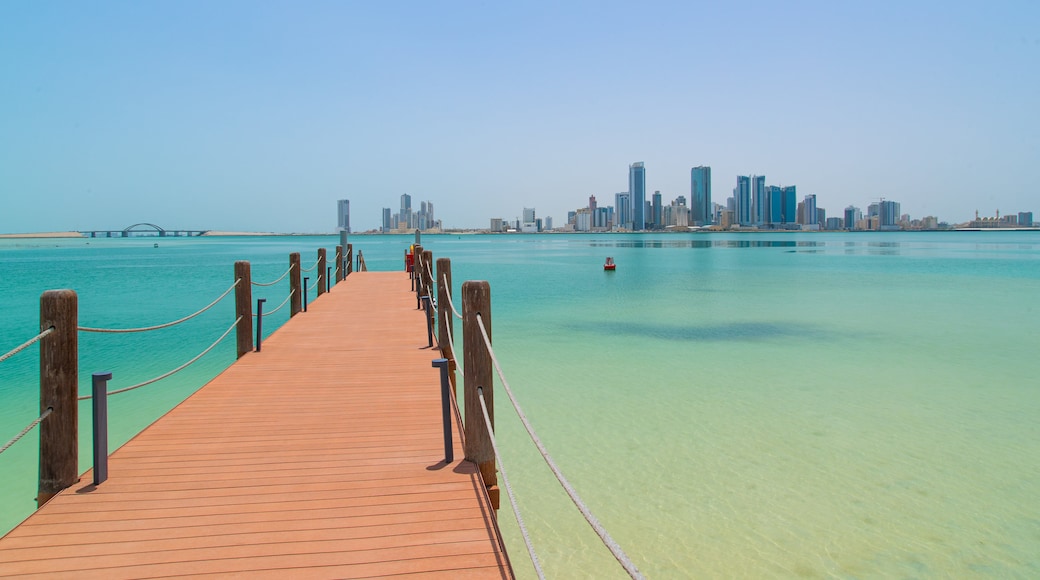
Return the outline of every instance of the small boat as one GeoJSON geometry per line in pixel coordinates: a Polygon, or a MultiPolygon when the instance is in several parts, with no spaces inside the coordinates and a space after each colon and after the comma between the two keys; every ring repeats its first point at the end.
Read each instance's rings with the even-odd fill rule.
{"type": "Polygon", "coordinates": [[[613,257],[607,257],[603,267],[605,271],[614,271],[616,267],[613,257]]]}

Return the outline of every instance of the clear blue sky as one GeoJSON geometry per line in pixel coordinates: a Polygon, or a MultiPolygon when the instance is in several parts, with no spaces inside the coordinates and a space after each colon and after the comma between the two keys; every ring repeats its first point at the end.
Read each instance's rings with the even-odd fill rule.
{"type": "Polygon", "coordinates": [[[648,191],[660,190],[666,202],[688,193],[691,166],[712,166],[714,202],[725,203],[739,174],[765,174],[768,184],[797,185],[800,195],[813,193],[832,217],[850,203],[862,208],[881,197],[902,202],[902,212],[957,222],[975,215],[1040,210],[1035,174],[1040,162],[1040,2],[887,2],[432,2],[236,2],[224,1],[68,2],[4,0],[0,13],[0,233],[122,227],[145,221],[172,228],[299,232],[333,231],[337,199],[351,199],[354,230],[379,227],[382,206],[397,209],[402,192],[432,203],[447,227],[487,227],[490,217],[516,218],[526,206],[559,223],[593,193],[604,206],[627,187],[628,164],[645,161],[648,191]]]}

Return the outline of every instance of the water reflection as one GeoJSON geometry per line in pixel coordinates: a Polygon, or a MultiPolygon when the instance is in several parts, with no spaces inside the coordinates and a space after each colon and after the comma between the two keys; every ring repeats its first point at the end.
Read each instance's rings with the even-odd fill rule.
{"type": "Polygon", "coordinates": [[[780,248],[826,246],[825,242],[787,240],[783,241],[765,240],[625,240],[627,241],[609,242],[596,241],[589,244],[594,247],[645,248],[780,248]]]}

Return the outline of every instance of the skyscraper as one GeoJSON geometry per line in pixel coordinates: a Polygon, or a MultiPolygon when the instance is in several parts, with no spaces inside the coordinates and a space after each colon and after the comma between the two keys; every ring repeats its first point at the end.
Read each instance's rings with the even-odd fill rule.
{"type": "Polygon", "coordinates": [[[620,229],[632,229],[632,208],[631,195],[627,192],[620,192],[615,195],[615,228],[620,229]]]}
{"type": "Polygon", "coordinates": [[[819,226],[816,199],[816,194],[810,194],[805,196],[803,202],[804,211],[803,220],[800,222],[802,225],[809,226],[811,230],[813,226],[819,226]]]}
{"type": "Polygon", "coordinates": [[[711,197],[711,168],[706,166],[698,166],[691,169],[691,196],[690,217],[692,225],[707,225],[711,223],[713,218],[713,205],[711,197]]]}
{"type": "Polygon", "coordinates": [[[392,213],[391,208],[382,208],[382,229],[383,233],[387,233],[393,229],[392,218],[392,213]]]}
{"type": "Polygon", "coordinates": [[[662,218],[662,196],[660,191],[655,191],[652,197],[652,219],[653,229],[663,229],[662,218]]]}
{"type": "Polygon", "coordinates": [[[900,206],[899,202],[881,200],[879,207],[879,229],[898,229],[900,217],[900,206]]]}
{"type": "Polygon", "coordinates": [[[408,194],[402,194],[401,197],[399,219],[404,225],[403,227],[407,229],[414,227],[412,216],[411,203],[411,196],[408,194]]]}
{"type": "Polygon", "coordinates": [[[350,211],[349,207],[350,203],[349,200],[338,200],[338,222],[337,231],[344,231],[350,234],[350,211]]]}
{"type": "Polygon", "coordinates": [[[734,196],[736,203],[736,223],[742,226],[749,226],[752,222],[752,217],[751,178],[748,176],[737,176],[737,186],[734,192],[734,196]]]}
{"type": "Polygon", "coordinates": [[[851,205],[846,207],[844,213],[844,227],[849,231],[857,229],[857,225],[863,218],[861,209],[851,205]]]}
{"type": "Polygon", "coordinates": [[[629,192],[631,196],[631,202],[633,210],[632,215],[633,224],[632,229],[636,231],[641,231],[645,229],[646,222],[645,207],[646,203],[645,184],[645,170],[643,162],[637,162],[630,165],[629,178],[629,192]]]}
{"type": "Polygon", "coordinates": [[[783,216],[783,224],[792,224],[796,222],[796,208],[797,204],[796,195],[796,186],[793,185],[781,188],[783,216]]]}
{"type": "Polygon", "coordinates": [[[769,212],[767,207],[769,206],[765,182],[765,176],[761,175],[752,176],[752,221],[753,225],[759,226],[770,223],[768,221],[769,212]]]}
{"type": "Polygon", "coordinates": [[[796,186],[783,187],[773,186],[768,186],[766,189],[769,202],[769,222],[774,227],[781,227],[786,224],[791,224],[796,223],[797,213],[796,186]]]}

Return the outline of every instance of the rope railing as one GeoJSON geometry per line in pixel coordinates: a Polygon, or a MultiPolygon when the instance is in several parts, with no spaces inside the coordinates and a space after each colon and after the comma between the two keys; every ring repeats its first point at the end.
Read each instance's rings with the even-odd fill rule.
{"type": "Polygon", "coordinates": [[[454,306],[451,294],[450,288],[450,284],[448,282],[446,274],[443,278],[445,291],[449,306],[456,317],[461,320],[463,317],[454,306]]]}
{"type": "Polygon", "coordinates": [[[46,329],[34,337],[5,354],[0,357],[0,362],[4,361],[25,349],[34,344],[54,331],[54,327],[46,329]]]}
{"type": "Polygon", "coordinates": [[[498,360],[495,355],[481,315],[477,312],[476,319],[489,355],[495,367],[503,387],[520,420],[545,461],[572,501],[605,545],[632,578],[644,578],[635,565],[595,517],[560,470],[533,429],[519,405],[508,384],[498,360]]]}
{"type": "Polygon", "coordinates": [[[496,439],[493,434],[493,429],[482,387],[478,387],[478,395],[490,442],[498,462],[497,469],[502,478],[512,509],[525,544],[537,574],[539,578],[544,580],[545,576],[541,568],[539,560],[533,546],[528,532],[511,487],[504,464],[501,459],[502,455],[499,450],[496,439]]]}
{"type": "Polygon", "coordinates": [[[273,281],[268,283],[250,282],[254,286],[259,286],[263,287],[272,286],[277,283],[282,281],[288,274],[290,274],[294,266],[295,265],[290,265],[289,269],[284,272],[280,277],[273,281]]]}
{"type": "Polygon", "coordinates": [[[151,331],[169,327],[185,322],[207,311],[218,303],[240,284],[241,279],[237,279],[225,292],[204,308],[192,314],[178,320],[163,324],[148,327],[121,329],[107,329],[79,326],[78,330],[84,332],[109,333],[131,333],[151,331]]]}
{"type": "Polygon", "coordinates": [[[323,275],[319,275],[316,279],[315,283],[311,285],[311,286],[307,288],[308,291],[312,290],[318,286],[321,282],[323,278],[323,275]]]}
{"type": "MultiPolygon", "coordinates": [[[[118,394],[136,389],[151,384],[168,377],[182,370],[197,361],[214,348],[237,326],[242,319],[241,315],[218,339],[204,350],[198,355],[180,366],[164,374],[154,378],[131,386],[108,392],[109,396],[118,394]]],[[[92,398],[91,394],[85,396],[81,396],[76,400],[88,400],[92,398]]]]}
{"type": "MultiPolygon", "coordinates": [[[[295,289],[289,293],[289,295],[283,301],[279,306],[268,312],[263,312],[261,316],[265,317],[269,316],[277,312],[292,298],[295,293],[295,289]]],[[[258,315],[253,314],[254,317],[258,315]]]]}
{"type": "Polygon", "coordinates": [[[303,269],[305,268],[301,268],[301,272],[310,272],[314,270],[318,265],[320,263],[320,259],[319,259],[309,268],[303,269]]]}
{"type": "Polygon", "coordinates": [[[52,408],[47,408],[39,417],[34,420],[17,435],[1,447],[0,448],[0,454],[6,451],[32,430],[35,427],[50,415],[53,410],[52,408]]]}
{"type": "MultiPolygon", "coordinates": [[[[460,372],[464,373],[464,369],[455,349],[455,348],[451,331],[444,334],[446,334],[452,356],[455,358],[455,363],[460,372]]],[[[450,328],[449,321],[450,323],[450,318],[447,312],[445,312],[445,323],[446,327],[450,328]]]]}

